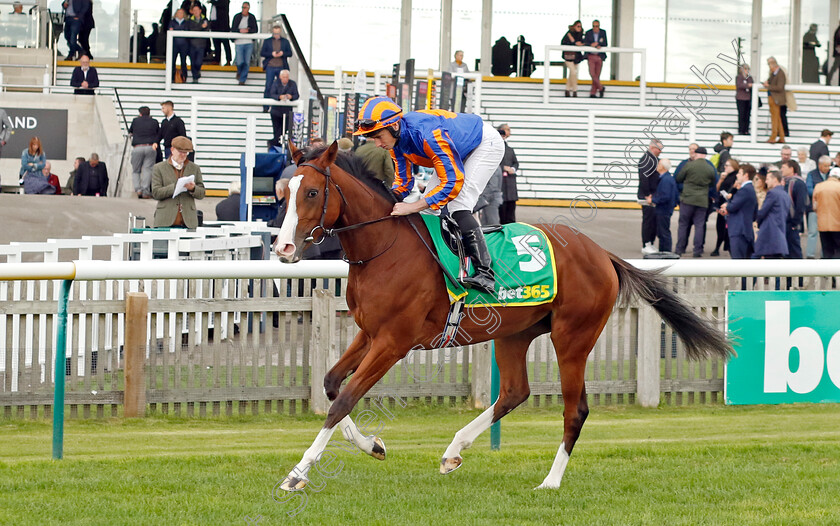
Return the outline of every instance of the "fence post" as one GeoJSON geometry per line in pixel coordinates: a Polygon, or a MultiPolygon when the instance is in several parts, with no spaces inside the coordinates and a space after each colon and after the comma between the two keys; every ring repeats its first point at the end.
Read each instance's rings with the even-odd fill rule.
{"type": "Polygon", "coordinates": [[[144,292],[128,292],[126,296],[125,337],[124,351],[125,371],[124,417],[145,417],[146,403],[146,387],[144,366],[145,364],[147,337],[146,331],[147,327],[148,297],[144,292]]]}
{"type": "Polygon", "coordinates": [[[324,377],[329,369],[338,360],[335,337],[336,331],[336,304],[335,297],[329,290],[319,289],[312,291],[312,322],[310,351],[311,355],[311,372],[310,381],[311,385],[310,406],[313,412],[317,414],[326,414],[329,408],[329,402],[324,391],[323,382],[324,377]]]}
{"type": "Polygon", "coordinates": [[[661,321],[653,308],[647,305],[639,306],[638,325],[637,388],[636,397],[637,403],[644,407],[658,407],[660,399],[660,357],[661,335],[661,321]]]}
{"type": "Polygon", "coordinates": [[[471,394],[475,407],[479,409],[485,409],[489,407],[491,403],[490,397],[491,365],[491,353],[490,342],[483,342],[472,347],[472,365],[471,394]]]}

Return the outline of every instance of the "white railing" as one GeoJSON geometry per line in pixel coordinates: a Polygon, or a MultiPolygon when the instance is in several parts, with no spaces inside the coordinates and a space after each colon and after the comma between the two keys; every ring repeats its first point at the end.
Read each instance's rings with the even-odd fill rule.
{"type": "MultiPolygon", "coordinates": [[[[652,111],[627,111],[599,109],[597,110],[589,110],[588,118],[587,137],[587,147],[586,172],[589,177],[593,177],[595,157],[594,149],[595,123],[596,117],[625,118],[639,118],[655,120],[684,121],[688,120],[689,124],[688,138],[689,142],[694,142],[696,135],[696,116],[691,112],[688,118],[674,117],[662,117],[660,112],[652,111]]],[[[651,133],[651,137],[656,136],[651,133]]]]}
{"type": "Polygon", "coordinates": [[[559,45],[545,45],[545,62],[543,84],[543,102],[549,105],[550,77],[549,73],[551,58],[550,56],[552,51],[568,51],[598,53],[620,53],[639,54],[641,58],[640,87],[640,108],[646,107],[646,49],[642,48],[628,48],[605,46],[607,47],[596,48],[589,46],[559,45]]]}
{"type": "Polygon", "coordinates": [[[165,90],[169,93],[172,89],[173,64],[172,60],[173,42],[173,38],[195,38],[216,39],[241,39],[264,40],[273,36],[272,33],[249,33],[227,32],[189,31],[174,31],[170,30],[166,32],[166,67],[165,90]]]}
{"type": "Polygon", "coordinates": [[[0,64],[0,90],[5,91],[5,88],[9,87],[18,88],[31,88],[42,89],[46,93],[52,82],[49,65],[14,64],[13,64],[0,64]],[[37,85],[27,85],[5,84],[2,68],[36,69],[45,69],[43,76],[43,84],[39,86],[37,85]]]}

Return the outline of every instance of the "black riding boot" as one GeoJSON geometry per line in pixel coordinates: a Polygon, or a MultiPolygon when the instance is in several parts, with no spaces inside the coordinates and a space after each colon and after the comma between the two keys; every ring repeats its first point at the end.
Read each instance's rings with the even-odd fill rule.
{"type": "Polygon", "coordinates": [[[494,273],[491,267],[491,258],[480,226],[468,231],[462,231],[465,253],[471,259],[473,267],[475,267],[475,274],[461,279],[461,284],[488,294],[495,294],[495,280],[494,273]]]}

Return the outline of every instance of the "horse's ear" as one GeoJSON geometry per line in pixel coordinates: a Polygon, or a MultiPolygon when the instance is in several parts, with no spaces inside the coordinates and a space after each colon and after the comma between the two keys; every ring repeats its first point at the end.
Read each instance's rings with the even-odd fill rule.
{"type": "Polygon", "coordinates": [[[303,150],[298,149],[290,139],[289,141],[289,145],[292,158],[293,162],[297,165],[299,160],[303,155],[303,150]]]}
{"type": "Polygon", "coordinates": [[[338,145],[337,141],[334,141],[325,152],[320,159],[324,166],[329,166],[334,163],[337,156],[338,149],[338,145]]]}

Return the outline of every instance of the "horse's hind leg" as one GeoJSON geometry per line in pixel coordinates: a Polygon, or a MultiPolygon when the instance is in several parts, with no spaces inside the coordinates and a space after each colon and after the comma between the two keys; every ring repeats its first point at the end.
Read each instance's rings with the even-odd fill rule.
{"type": "Polygon", "coordinates": [[[555,315],[551,337],[556,353],[560,370],[562,394],[564,403],[564,430],[563,439],[549,473],[537,489],[544,488],[558,488],[560,484],[574,446],[589,412],[585,388],[584,378],[587,356],[596,343],[609,315],[608,310],[603,320],[581,324],[578,320],[563,319],[561,315],[555,315]]]}
{"type": "Polygon", "coordinates": [[[452,442],[446,450],[441,461],[440,472],[446,474],[460,467],[462,460],[460,454],[463,449],[469,448],[477,437],[489,427],[527,399],[530,393],[526,367],[526,354],[530,343],[535,336],[526,332],[495,340],[496,360],[500,374],[500,393],[496,402],[470,423],[456,433],[452,442]]]}

